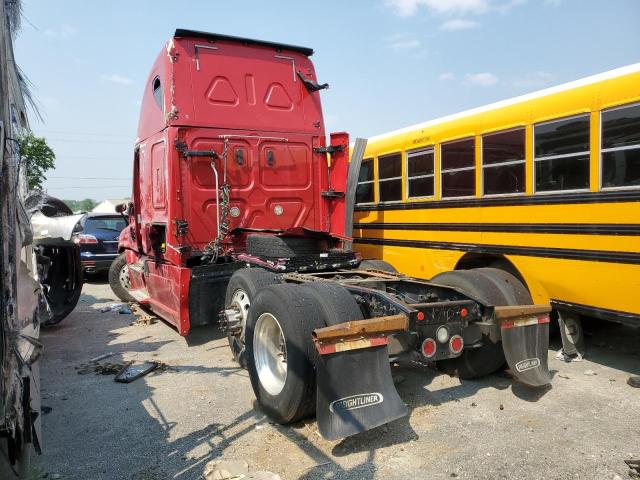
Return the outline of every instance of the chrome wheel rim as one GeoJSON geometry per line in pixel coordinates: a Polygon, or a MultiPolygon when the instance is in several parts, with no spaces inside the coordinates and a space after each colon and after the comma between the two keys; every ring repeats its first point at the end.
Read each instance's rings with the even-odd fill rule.
{"type": "Polygon", "coordinates": [[[237,289],[232,296],[231,302],[231,306],[236,308],[240,317],[241,321],[241,331],[239,335],[240,339],[244,343],[246,327],[246,322],[250,306],[250,300],[248,294],[242,289],[237,289]]]}
{"type": "Polygon", "coordinates": [[[283,389],[286,381],[287,373],[287,360],[285,339],[279,323],[275,316],[270,313],[262,313],[258,319],[256,324],[253,341],[254,353],[254,360],[259,380],[265,390],[272,395],[278,395],[283,389]]]}
{"type": "Polygon", "coordinates": [[[120,270],[119,275],[119,281],[122,287],[128,290],[130,289],[129,271],[129,267],[126,263],[120,270]]]}

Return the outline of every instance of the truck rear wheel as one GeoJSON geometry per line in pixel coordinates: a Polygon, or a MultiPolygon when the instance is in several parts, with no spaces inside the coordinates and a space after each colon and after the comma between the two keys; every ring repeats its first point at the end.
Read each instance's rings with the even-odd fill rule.
{"type": "MultiPolygon", "coordinates": [[[[493,268],[480,268],[471,270],[460,270],[441,273],[432,278],[430,282],[458,288],[471,296],[496,306],[533,304],[532,299],[527,289],[516,277],[505,271],[493,268]]],[[[439,368],[450,375],[456,375],[462,379],[473,379],[488,375],[501,369],[505,363],[505,359],[501,342],[494,342],[486,335],[482,335],[482,346],[464,350],[463,354],[459,357],[438,362],[439,368]]]]}
{"type": "Polygon", "coordinates": [[[247,366],[253,390],[259,403],[267,414],[277,422],[283,424],[291,423],[314,414],[315,410],[315,378],[314,359],[316,354],[311,334],[315,329],[325,326],[312,296],[298,285],[283,284],[270,286],[258,292],[249,311],[246,333],[246,350],[247,366]]]}
{"type": "Polygon", "coordinates": [[[225,304],[225,309],[234,308],[239,312],[241,324],[241,330],[233,334],[227,332],[228,342],[235,360],[244,368],[246,368],[245,351],[245,340],[246,324],[252,300],[254,299],[258,291],[270,285],[280,283],[276,274],[267,270],[260,268],[244,268],[234,272],[230,279],[226,289],[225,304]]]}
{"type": "Polygon", "coordinates": [[[325,282],[315,282],[301,285],[301,290],[308,294],[315,302],[315,308],[319,312],[325,326],[329,326],[353,320],[359,320],[363,319],[363,314],[358,304],[348,291],[341,285],[325,282]]]}
{"type": "Polygon", "coordinates": [[[268,234],[249,234],[247,242],[247,250],[249,254],[258,256],[271,257],[280,257],[284,258],[322,253],[327,251],[327,245],[325,240],[305,237],[285,237],[268,234]]]}
{"type": "Polygon", "coordinates": [[[134,302],[135,300],[128,291],[130,288],[128,266],[125,256],[125,253],[121,253],[112,263],[109,269],[108,278],[110,287],[117,297],[124,302],[134,302]]]}

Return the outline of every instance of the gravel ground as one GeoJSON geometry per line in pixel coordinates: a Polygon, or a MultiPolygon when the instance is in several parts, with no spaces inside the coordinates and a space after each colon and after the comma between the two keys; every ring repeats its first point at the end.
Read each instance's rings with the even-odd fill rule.
{"type": "Polygon", "coordinates": [[[90,479],[201,479],[207,462],[222,460],[247,460],[251,471],[270,470],[285,479],[394,479],[398,478],[523,479],[600,479],[629,478],[624,459],[640,458],[640,391],[625,384],[630,373],[640,374],[640,331],[625,326],[592,324],[586,361],[568,364],[555,360],[550,350],[550,368],[554,374],[553,387],[543,391],[530,390],[513,381],[508,374],[495,375],[479,381],[461,381],[425,367],[394,367],[399,393],[410,408],[408,417],[349,439],[331,442],[322,439],[313,420],[287,427],[272,424],[256,406],[247,374],[233,363],[226,341],[215,328],[200,329],[185,340],[161,320],[151,325],[131,325],[137,316],[100,312],[100,308],[116,301],[107,284],[96,281],[86,284],[77,309],[59,325],[42,331],[45,353],[42,363],[43,455],[36,459],[33,478],[90,479]],[[112,375],[78,374],[78,366],[109,351],[115,354],[102,362],[121,362],[131,360],[158,360],[172,367],[127,384],[114,383],[112,375]]]}

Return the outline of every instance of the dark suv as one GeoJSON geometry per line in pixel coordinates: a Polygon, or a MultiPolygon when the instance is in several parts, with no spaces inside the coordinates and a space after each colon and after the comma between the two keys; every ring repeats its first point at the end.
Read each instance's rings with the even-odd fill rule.
{"type": "Polygon", "coordinates": [[[118,240],[120,232],[128,225],[124,217],[116,213],[86,213],[79,221],[75,228],[72,238],[75,243],[79,245],[82,265],[85,273],[94,273],[108,271],[112,262],[118,255],[118,240]]]}

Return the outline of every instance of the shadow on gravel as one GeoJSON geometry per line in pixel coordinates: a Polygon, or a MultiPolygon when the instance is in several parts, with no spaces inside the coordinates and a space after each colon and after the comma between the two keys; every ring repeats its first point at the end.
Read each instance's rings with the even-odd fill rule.
{"type": "MultiPolygon", "coordinates": [[[[250,406],[231,421],[222,423],[216,412],[200,401],[197,390],[189,391],[190,398],[178,406],[207,426],[185,433],[191,427],[177,424],[167,410],[167,403],[175,400],[156,395],[155,388],[144,378],[127,385],[115,383],[111,376],[77,374],[75,367],[103,353],[114,352],[105,362],[123,362],[130,359],[149,360],[161,358],[170,363],[170,355],[185,356],[185,348],[224,338],[216,327],[197,328],[169,354],[158,351],[170,344],[176,344],[177,334],[162,322],[143,328],[134,341],[125,341],[123,328],[135,321],[136,315],[101,314],[94,303],[118,303],[112,299],[83,294],[77,310],[58,326],[46,329],[41,336],[46,347],[43,365],[43,403],[52,408],[45,421],[45,454],[37,463],[66,478],[157,480],[169,478],[182,479],[200,479],[208,461],[219,459],[231,452],[242,457],[241,445],[256,440],[256,427],[267,426],[268,419],[262,411],[250,406]]],[[[356,479],[374,477],[377,471],[375,450],[393,445],[409,443],[419,439],[410,422],[411,416],[430,414],[426,406],[436,407],[451,402],[469,401],[481,389],[511,390],[518,398],[535,403],[550,390],[531,389],[516,382],[505,372],[474,381],[461,381],[458,385],[440,388],[434,380],[443,374],[432,368],[413,365],[401,365],[392,368],[399,394],[410,410],[407,417],[338,442],[328,455],[310,440],[301,429],[307,424],[300,423],[292,426],[273,426],[274,430],[313,461],[314,465],[294,475],[301,480],[324,478],[356,479]],[[341,467],[334,459],[361,452],[367,452],[362,462],[350,468],[341,467]]],[[[630,372],[640,373],[637,347],[640,343],[640,332],[629,327],[608,325],[606,329],[593,329],[587,340],[589,360],[630,372]]],[[[189,383],[181,383],[181,375],[208,374],[212,379],[211,389],[216,389],[215,379],[233,376],[247,377],[247,371],[234,367],[175,364],[163,372],[149,374],[168,376],[169,382],[191,388],[189,383]]],[[[230,402],[242,402],[246,398],[229,398],[230,402]]]]}
{"type": "Polygon", "coordinates": [[[99,285],[104,284],[108,284],[109,280],[108,279],[108,271],[96,273],[91,274],[87,273],[84,274],[84,282],[86,283],[99,285]]]}
{"type": "Polygon", "coordinates": [[[598,364],[626,372],[632,375],[640,375],[640,328],[619,324],[601,321],[596,319],[583,319],[583,324],[586,347],[585,357],[589,360],[598,364]]]}
{"type": "Polygon", "coordinates": [[[205,344],[215,340],[225,338],[226,336],[218,326],[217,321],[215,324],[198,327],[193,329],[185,339],[188,346],[197,346],[205,344]]]}

